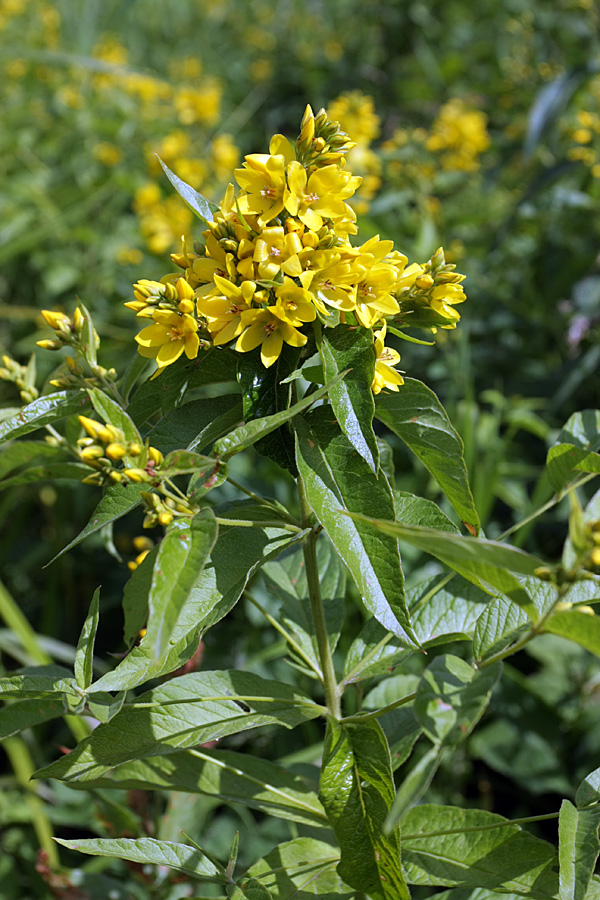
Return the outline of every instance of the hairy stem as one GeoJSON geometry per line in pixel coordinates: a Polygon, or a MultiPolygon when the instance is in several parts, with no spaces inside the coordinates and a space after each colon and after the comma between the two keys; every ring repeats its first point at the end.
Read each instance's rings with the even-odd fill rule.
{"type": "Polygon", "coordinates": [[[303,528],[311,528],[303,543],[304,561],[312,616],[314,625],[327,707],[331,715],[338,720],[341,716],[340,692],[337,684],[320,590],[319,576],[316,555],[316,545],[317,535],[313,526],[313,514],[307,499],[302,479],[299,477],[297,481],[301,512],[301,520],[303,528]]]}

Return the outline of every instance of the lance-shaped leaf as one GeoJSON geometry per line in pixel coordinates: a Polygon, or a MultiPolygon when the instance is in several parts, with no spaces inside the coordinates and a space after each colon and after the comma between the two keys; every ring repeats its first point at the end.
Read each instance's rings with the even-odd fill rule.
{"type": "Polygon", "coordinates": [[[600,657],[600,618],[588,612],[584,612],[574,609],[553,614],[544,624],[544,630],[568,639],[578,644],[596,655],[600,657]]]}
{"type": "Polygon", "coordinates": [[[55,697],[57,698],[47,697],[36,699],[29,699],[8,703],[0,708],[0,740],[4,739],[39,724],[64,715],[65,711],[62,696],[55,697]]]}
{"type": "Polygon", "coordinates": [[[33,466],[19,473],[0,481],[0,490],[2,490],[22,484],[36,483],[42,481],[57,481],[63,479],[80,481],[90,473],[89,467],[73,462],[64,462],[37,466],[33,466]]]}
{"type": "Polygon", "coordinates": [[[418,526],[408,526],[398,522],[375,519],[348,510],[348,515],[357,520],[368,522],[383,532],[405,541],[434,556],[478,586],[484,584],[507,596],[525,609],[534,623],[539,616],[529,593],[520,581],[512,574],[533,575],[536,569],[543,564],[541,560],[516,548],[497,542],[446,533],[418,526]]]}
{"type": "Polygon", "coordinates": [[[559,491],[572,477],[576,471],[600,474],[600,414],[599,410],[585,410],[572,415],[561,430],[554,445],[549,450],[547,460],[548,477],[555,490],[559,491]]]}
{"type": "Polygon", "coordinates": [[[88,414],[90,407],[90,400],[86,392],[82,391],[64,390],[43,396],[25,406],[14,416],[0,423],[0,443],[11,438],[15,438],[29,433],[48,424],[52,424],[60,419],[73,414],[88,414]]]}
{"type": "Polygon", "coordinates": [[[379,457],[377,444],[372,425],[375,408],[371,386],[374,372],[375,358],[372,330],[343,324],[324,331],[320,349],[326,383],[330,382],[335,376],[345,371],[345,378],[329,387],[329,399],[340,428],[357,451],[365,460],[375,475],[378,471],[379,457]]]}
{"type": "Polygon", "coordinates": [[[325,385],[288,408],[269,416],[259,419],[254,419],[246,425],[240,426],[228,435],[214,444],[214,454],[220,458],[227,460],[234,454],[241,452],[282,425],[307,409],[315,402],[320,399],[345,376],[347,372],[342,372],[325,385]]]}
{"type": "Polygon", "coordinates": [[[19,670],[17,674],[0,678],[0,696],[20,699],[24,697],[41,697],[53,694],[69,693],[76,696],[75,681],[71,671],[61,666],[50,664],[40,666],[26,667],[19,670]]]}
{"type": "Polygon", "coordinates": [[[118,838],[103,838],[70,840],[56,839],[58,843],[65,847],[95,856],[109,857],[127,860],[142,864],[150,864],[165,866],[193,877],[214,882],[225,883],[226,880],[213,863],[201,851],[191,846],[144,837],[136,839],[118,838]]]}
{"type": "Polygon", "coordinates": [[[501,816],[481,810],[424,804],[411,809],[403,819],[403,867],[409,884],[469,888],[484,888],[502,893],[511,892],[538,900],[548,900],[555,897],[558,887],[556,850],[550,844],[533,836],[501,816]]]}
{"type": "Polygon", "coordinates": [[[594,770],[581,781],[576,792],[576,803],[578,808],[584,807],[600,802],[600,767],[594,770]]]}
{"type": "MultiPolygon", "coordinates": [[[[298,535],[277,527],[257,526],[246,528],[220,526],[218,539],[211,554],[210,562],[203,569],[188,597],[171,635],[171,646],[165,658],[158,665],[144,638],[113,671],[105,675],[93,685],[93,690],[116,691],[130,689],[150,679],[173,671],[189,660],[197,649],[201,634],[227,614],[239,599],[249,579],[262,564],[302,538],[302,532],[298,535]]],[[[242,518],[244,512],[250,520],[255,517],[256,504],[243,502],[238,504],[224,504],[213,509],[218,516],[231,515],[237,510],[242,518]]],[[[143,602],[143,585],[137,585],[134,602],[139,606],[143,602]]],[[[141,620],[134,616],[135,624],[141,620]]]]}
{"type": "Polygon", "coordinates": [[[475,628],[473,638],[473,652],[476,660],[482,660],[504,649],[524,635],[531,627],[531,619],[524,610],[505,597],[493,599],[488,606],[482,613],[475,628]]]}
{"type": "Polygon", "coordinates": [[[183,448],[190,450],[202,450],[240,423],[243,417],[240,394],[227,394],[213,398],[194,400],[168,412],[148,434],[150,444],[156,447],[164,454],[183,448]]]}
{"type": "Polygon", "coordinates": [[[177,192],[196,215],[207,225],[214,220],[214,213],[219,210],[219,206],[206,198],[172,172],[157,154],[157,157],[167,177],[177,192]]]}
{"type": "Polygon", "coordinates": [[[239,355],[222,348],[205,351],[193,361],[181,359],[161,373],[160,377],[144,382],[135,393],[126,410],[139,427],[155,414],[164,414],[183,403],[187,391],[205,385],[236,381],[236,368],[239,355]]]}
{"type": "MultiPolygon", "coordinates": [[[[278,845],[263,858],[250,867],[245,877],[254,877],[269,890],[274,900],[309,900],[315,896],[323,900],[339,900],[340,897],[350,900],[356,893],[344,883],[335,870],[339,860],[339,851],[329,844],[306,837],[301,837],[278,845]]],[[[245,883],[243,877],[239,883],[245,883]]]]}
{"type": "Polygon", "coordinates": [[[125,515],[139,505],[142,501],[140,493],[148,487],[144,484],[131,483],[126,485],[117,484],[109,486],[104,495],[96,507],[89,521],[80,533],[51,560],[49,564],[77,545],[86,538],[125,515]]]}
{"type": "Polygon", "coordinates": [[[498,663],[478,671],[460,658],[447,654],[435,658],[425,671],[418,688],[414,706],[415,715],[432,741],[455,745],[468,736],[483,714],[489,702],[492,690],[501,674],[502,666],[498,663]]]}
{"type": "Polygon", "coordinates": [[[395,517],[397,521],[405,525],[416,525],[456,534],[460,534],[460,530],[442,511],[433,501],[419,497],[411,493],[394,490],[394,497],[395,517]]]}
{"type": "Polygon", "coordinates": [[[146,651],[151,655],[158,669],[167,654],[181,617],[217,539],[218,527],[211,509],[205,508],[193,517],[190,523],[180,520],[174,522],[161,542],[154,564],[148,602],[148,621],[146,634],[143,639],[146,651]]]}
{"type": "Polygon", "coordinates": [[[39,777],[55,777],[65,781],[84,780],[101,776],[120,763],[161,755],[264,725],[278,724],[290,728],[319,715],[323,710],[305,695],[284,684],[264,679],[254,674],[234,670],[193,673],[174,678],[163,685],[139,696],[133,704],[126,706],[110,721],[97,727],[94,732],[66,756],[37,773],[39,777]]]}
{"type": "Polygon", "coordinates": [[[392,431],[396,434],[423,463],[436,480],[470,531],[476,534],[480,527],[471,492],[464,460],[462,440],[453,427],[437,396],[423,384],[415,379],[407,378],[399,391],[379,394],[376,400],[376,416],[392,431]]]}
{"type": "Polygon", "coordinates": [[[95,639],[99,621],[99,600],[100,588],[97,588],[93,596],[87,616],[80,635],[76,651],[74,665],[75,679],[78,687],[84,690],[89,687],[93,679],[93,656],[95,639]]]}
{"type": "Polygon", "coordinates": [[[136,425],[128,414],[115,401],[102,391],[96,388],[89,389],[89,392],[91,401],[94,408],[103,421],[109,423],[122,431],[127,441],[141,442],[141,437],[136,425]]]}
{"type": "Polygon", "coordinates": [[[584,900],[590,884],[600,850],[599,832],[600,822],[600,806],[582,810],[577,808],[567,800],[563,800],[559,816],[559,900],[584,900]]]}
{"type": "Polygon", "coordinates": [[[41,441],[27,440],[11,442],[0,451],[0,478],[4,479],[10,473],[22,467],[29,467],[63,461],[67,458],[65,451],[62,447],[56,447],[41,441]]]}
{"type": "Polygon", "coordinates": [[[358,890],[386,900],[408,900],[409,894],[400,867],[400,835],[398,827],[389,834],[384,834],[383,827],[395,795],[389,748],[381,726],[376,722],[345,724],[328,719],[320,781],[320,798],[340,846],[341,856],[338,872],[347,883],[358,890]]]}
{"type": "Polygon", "coordinates": [[[160,466],[159,471],[161,478],[171,478],[181,474],[194,474],[205,483],[218,469],[215,459],[189,450],[176,450],[169,453],[164,459],[160,466]]]}
{"type": "Polygon", "coordinates": [[[381,624],[411,647],[417,646],[411,626],[404,596],[404,581],[397,541],[366,522],[355,520],[343,514],[345,509],[368,516],[385,513],[394,518],[393,496],[384,475],[376,477],[340,430],[327,406],[314,411],[305,419],[299,418],[296,422],[297,462],[309,503],[338,553],[348,568],[368,609],[381,624]]]}
{"type": "Polygon", "coordinates": [[[215,798],[228,806],[237,803],[278,818],[304,823],[316,827],[328,827],[328,820],[318,799],[300,777],[269,761],[249,754],[225,750],[197,748],[119,765],[101,778],[82,783],[81,787],[86,790],[98,787],[108,787],[132,790],[164,790],[202,794],[215,798]]]}

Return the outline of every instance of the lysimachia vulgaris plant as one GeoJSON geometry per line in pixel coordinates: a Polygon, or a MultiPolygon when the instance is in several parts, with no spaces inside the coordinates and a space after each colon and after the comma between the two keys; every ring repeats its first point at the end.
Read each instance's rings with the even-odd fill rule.
{"type": "MultiPolygon", "coordinates": [[[[402,375],[389,336],[423,344],[411,331],[456,328],[463,279],[438,251],[425,263],[413,263],[379,235],[360,243],[350,199],[361,183],[344,165],[353,142],[337,123],[307,107],[296,142],[275,134],[267,154],[249,154],[216,207],[164,166],[171,183],[205,225],[196,242],[172,256],[180,271],[137,282],[127,306],[141,319],[134,358],[122,376],[98,363],[99,340],[87,308],[42,314],[55,335],[38,343],[47,350],[70,350],[49,383],[56,390],[37,396],[34,370],[6,358],[0,376],[15,383],[27,405],[0,425],[2,486],[55,478],[82,480],[100,493],[93,516],[62,553],[138,508],[153,537],[138,537],[123,594],[125,652],[112,668],[93,658],[101,592],[95,591],[74,656],[74,671],[56,663],[28,667],[1,678],[3,736],[65,714],[78,744],[36,774],[100,796],[107,790],[187,792],[251,810],[258,831],[270,817],[279,824],[274,848],[254,863],[235,839],[227,861],[182,832],[179,840],[129,809],[128,832],[57,841],[69,849],[143,864],[128,873],[131,895],[162,900],[184,896],[290,900],[310,896],[407,900],[411,884],[448,888],[447,900],[508,894],[546,900],[596,898],[600,777],[594,771],[553,817],[559,818],[560,853],[525,826],[530,820],[510,821],[490,810],[422,802],[443,761],[447,765],[485,712],[506,658],[543,633],[560,634],[599,654],[600,635],[593,608],[600,568],[597,499],[583,511],[573,491],[571,529],[559,567],[503,542],[482,537],[458,435],[435,394],[423,382],[402,375]],[[230,614],[241,598],[274,629],[289,664],[284,682],[263,668],[204,670],[198,652],[206,632],[230,614]],[[286,504],[256,491],[228,472],[240,453],[257,453],[274,463],[293,500],[286,504]],[[393,447],[400,441],[442,490],[443,505],[395,488],[393,447]],[[275,738],[279,729],[294,729],[299,756],[284,763],[274,753],[253,753],[252,736],[262,730],[275,738]],[[426,579],[406,589],[400,553],[402,544],[436,558],[426,579]],[[46,440],[19,439],[43,428],[46,440]]],[[[548,474],[558,497],[600,472],[597,418],[570,419],[549,455],[548,474]]],[[[70,886],[54,846],[43,843],[47,867],[70,886]]]]}

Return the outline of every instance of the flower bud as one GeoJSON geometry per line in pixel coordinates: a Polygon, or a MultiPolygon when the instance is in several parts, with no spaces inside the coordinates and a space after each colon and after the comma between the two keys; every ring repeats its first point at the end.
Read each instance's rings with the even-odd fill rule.
{"type": "Polygon", "coordinates": [[[37,341],[36,345],[44,349],[51,350],[56,350],[61,349],[62,345],[60,341],[48,339],[42,339],[44,340],[37,341]]]}
{"type": "Polygon", "coordinates": [[[150,459],[154,461],[156,465],[160,465],[164,459],[163,454],[157,449],[153,447],[148,447],[148,455],[150,459]]]}
{"type": "Polygon", "coordinates": [[[130,468],[123,470],[123,475],[127,477],[131,481],[137,483],[141,483],[147,481],[148,479],[147,473],[143,469],[137,468],[130,468]]]}
{"type": "Polygon", "coordinates": [[[73,318],[73,326],[76,332],[80,333],[82,330],[85,322],[85,318],[82,313],[78,306],[74,311],[73,318]]]}
{"type": "Polygon", "coordinates": [[[128,446],[128,454],[133,457],[140,456],[142,452],[142,448],[139,443],[135,442],[131,442],[128,446]]]}
{"type": "Polygon", "coordinates": [[[71,322],[69,318],[66,314],[48,310],[41,310],[41,314],[48,325],[56,331],[65,333],[69,333],[71,329],[71,322]]]}
{"type": "Polygon", "coordinates": [[[95,444],[91,445],[80,450],[80,456],[83,461],[88,462],[92,462],[104,456],[104,450],[99,446],[95,444]]]}
{"type": "Polygon", "coordinates": [[[103,427],[98,422],[80,414],[78,417],[80,423],[86,432],[89,436],[95,439],[97,437],[99,430],[103,427]]]}
{"type": "Polygon", "coordinates": [[[123,477],[121,472],[115,470],[111,470],[109,473],[109,478],[115,483],[119,483],[122,481],[122,477],[123,477]]]}
{"type": "Polygon", "coordinates": [[[158,522],[164,527],[168,526],[173,520],[173,515],[169,512],[165,511],[161,511],[158,515],[158,522]]]}
{"type": "Polygon", "coordinates": [[[105,450],[105,454],[109,459],[117,461],[123,458],[126,454],[126,448],[122,444],[116,443],[109,443],[105,450]]]}

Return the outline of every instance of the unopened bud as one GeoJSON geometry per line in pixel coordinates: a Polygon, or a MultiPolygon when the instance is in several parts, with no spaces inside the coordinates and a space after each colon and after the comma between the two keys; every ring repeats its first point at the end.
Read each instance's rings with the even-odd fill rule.
{"type": "Polygon", "coordinates": [[[41,315],[49,326],[55,330],[65,333],[70,332],[71,321],[66,314],[48,310],[41,310],[41,315]]]}
{"type": "Polygon", "coordinates": [[[42,339],[44,340],[37,341],[36,345],[44,349],[51,350],[59,350],[63,346],[61,342],[56,340],[46,339],[42,339]]]}
{"type": "Polygon", "coordinates": [[[163,455],[158,449],[153,447],[148,447],[148,455],[150,459],[154,461],[156,465],[160,465],[164,459],[163,455]]]}
{"type": "Polygon", "coordinates": [[[165,511],[161,511],[158,515],[158,520],[160,524],[164,527],[168,526],[173,520],[173,515],[169,512],[165,511]]]}
{"type": "Polygon", "coordinates": [[[99,446],[95,444],[91,445],[80,450],[80,458],[86,462],[92,462],[104,456],[104,450],[99,446]]]}
{"type": "Polygon", "coordinates": [[[114,460],[119,460],[123,458],[126,454],[126,448],[122,444],[116,443],[111,443],[105,448],[105,453],[108,458],[114,460]]]}
{"type": "Polygon", "coordinates": [[[111,470],[109,473],[109,478],[115,483],[119,483],[121,482],[123,477],[121,472],[115,470],[111,470]]]}
{"type": "Polygon", "coordinates": [[[415,285],[419,288],[425,290],[433,286],[434,280],[429,273],[425,273],[418,276],[415,280],[415,285]]]}
{"type": "Polygon", "coordinates": [[[142,469],[138,468],[131,468],[123,470],[123,475],[133,482],[137,483],[141,483],[147,481],[148,479],[147,473],[142,469]]]}
{"type": "Polygon", "coordinates": [[[140,456],[142,452],[142,448],[139,443],[135,442],[131,442],[128,446],[128,450],[127,451],[129,456],[135,457],[140,456]]]}
{"type": "Polygon", "coordinates": [[[85,322],[85,318],[82,313],[78,306],[74,311],[73,318],[73,325],[77,333],[81,332],[83,328],[85,322]]]}

